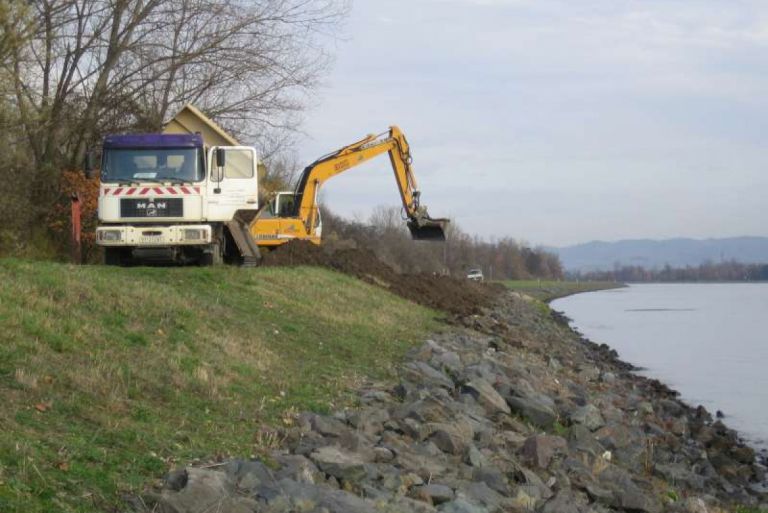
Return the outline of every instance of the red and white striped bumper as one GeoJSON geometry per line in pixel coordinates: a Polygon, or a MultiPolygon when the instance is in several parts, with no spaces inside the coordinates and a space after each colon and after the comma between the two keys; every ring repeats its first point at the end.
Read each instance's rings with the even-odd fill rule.
{"type": "Polygon", "coordinates": [[[146,184],[137,186],[111,186],[107,184],[102,184],[98,201],[98,212],[99,220],[104,223],[147,222],[204,222],[203,203],[205,191],[202,185],[167,186],[146,184]],[[164,211],[158,210],[156,216],[146,217],[137,213],[133,202],[144,200],[155,203],[175,204],[164,211]]]}
{"type": "Polygon", "coordinates": [[[145,186],[143,187],[103,187],[101,196],[150,196],[154,197],[161,196],[198,195],[201,193],[201,186],[145,186]]]}

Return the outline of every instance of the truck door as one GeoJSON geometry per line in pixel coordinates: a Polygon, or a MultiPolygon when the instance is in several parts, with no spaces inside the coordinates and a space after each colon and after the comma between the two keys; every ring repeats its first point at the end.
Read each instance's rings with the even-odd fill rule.
{"type": "Polygon", "coordinates": [[[208,155],[208,174],[206,182],[206,218],[210,221],[229,221],[238,209],[258,209],[258,190],[257,157],[255,150],[250,147],[236,146],[210,148],[208,155]],[[217,160],[217,152],[220,148],[223,152],[223,166],[219,167],[217,160]]]}

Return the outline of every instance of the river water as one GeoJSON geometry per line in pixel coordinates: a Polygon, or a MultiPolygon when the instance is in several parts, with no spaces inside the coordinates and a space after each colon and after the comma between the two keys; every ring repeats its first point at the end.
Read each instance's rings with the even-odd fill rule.
{"type": "Polygon", "coordinates": [[[621,359],[644,369],[640,374],[658,379],[681,393],[681,398],[693,406],[703,404],[713,415],[719,409],[726,415],[725,422],[755,447],[762,449],[768,448],[768,308],[768,283],[733,284],[639,284],[620,289],[579,294],[554,301],[551,306],[572,319],[572,325],[592,341],[607,344],[618,351],[621,359]]]}

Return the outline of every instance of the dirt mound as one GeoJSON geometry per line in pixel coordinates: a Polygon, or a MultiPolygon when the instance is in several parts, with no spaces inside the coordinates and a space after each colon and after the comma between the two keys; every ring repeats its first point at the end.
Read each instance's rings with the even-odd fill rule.
{"type": "Polygon", "coordinates": [[[496,287],[455,278],[428,274],[400,274],[379,260],[372,251],[360,249],[344,249],[328,252],[318,246],[306,241],[296,241],[281,246],[265,255],[262,264],[266,266],[295,266],[306,265],[327,267],[385,288],[398,295],[422,305],[460,315],[479,313],[481,307],[488,306],[492,303],[499,291],[496,287]]]}

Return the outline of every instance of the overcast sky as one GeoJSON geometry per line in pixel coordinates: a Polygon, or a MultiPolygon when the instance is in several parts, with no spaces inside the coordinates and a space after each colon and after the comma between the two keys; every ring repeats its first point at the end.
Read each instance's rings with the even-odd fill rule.
{"type": "MultiPolygon", "coordinates": [[[[341,40],[332,45],[336,63],[303,126],[308,135],[300,150],[301,163],[393,124],[401,125],[411,144],[416,174],[432,216],[452,216],[464,230],[490,239],[510,236],[536,244],[565,245],[599,239],[694,237],[698,238],[768,234],[768,0],[356,0],[341,40]]],[[[330,209],[350,217],[366,218],[374,205],[397,205],[399,200],[387,159],[380,158],[327,182],[323,196],[330,209]]]]}

